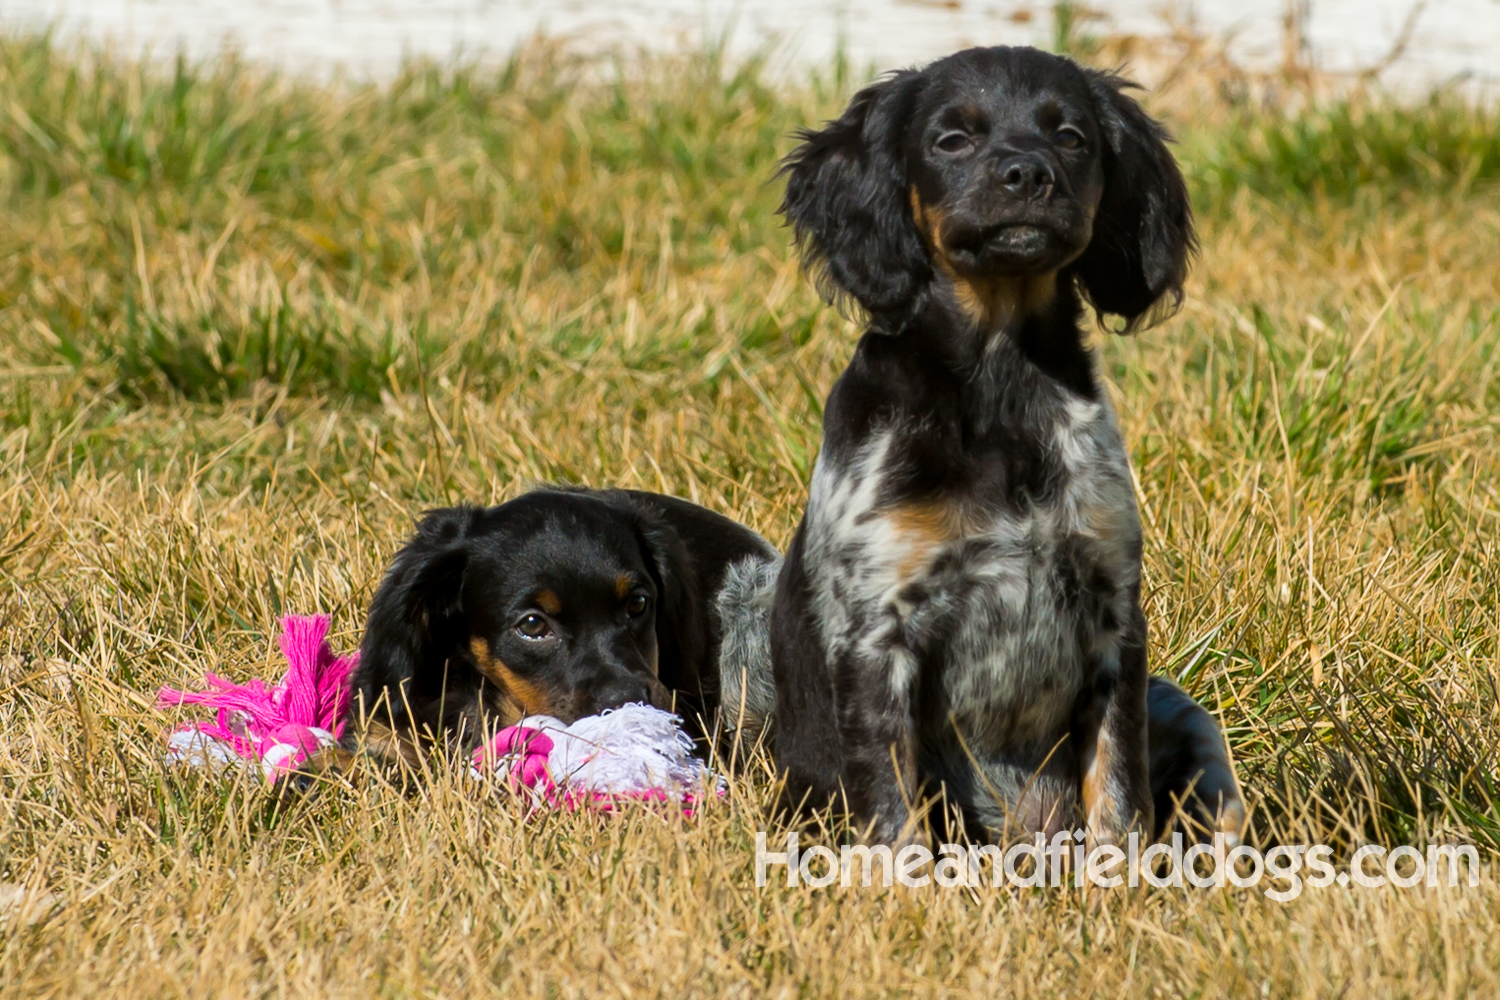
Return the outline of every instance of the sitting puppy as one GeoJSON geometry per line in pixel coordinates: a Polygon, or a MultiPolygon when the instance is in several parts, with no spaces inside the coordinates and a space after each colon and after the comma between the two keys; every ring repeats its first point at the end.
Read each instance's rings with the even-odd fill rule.
{"type": "Polygon", "coordinates": [[[775,694],[775,754],[793,800],[843,800],[876,840],[894,843],[912,835],[917,802],[940,789],[963,809],[966,823],[1000,838],[1069,829],[1083,819],[1091,842],[1119,842],[1132,830],[1151,836],[1183,797],[1210,828],[1238,835],[1245,815],[1224,742],[1210,715],[1168,681],[1148,678],[1145,620],[1140,607],[1141,533],[1126,450],[1081,326],[1084,299],[1133,328],[1177,304],[1194,242],[1187,191],[1161,128],[1125,93],[1126,81],[1031,48],[988,48],[963,51],[920,70],[900,72],[858,93],[841,118],[803,136],[786,163],[784,213],[827,292],[855,300],[870,323],[825,406],[823,443],[804,516],[780,575],[771,616],[775,694]]]}
{"type": "Polygon", "coordinates": [[[759,577],[779,556],[761,536],[717,514],[683,500],[636,491],[547,488],[488,509],[464,506],[430,511],[395,559],[373,601],[352,684],[355,719],[344,748],[369,752],[390,763],[416,764],[422,747],[440,742],[455,752],[468,753],[490,732],[533,714],[553,715],[565,722],[637,701],[674,710],[689,720],[712,718],[719,702],[718,666],[727,624],[731,653],[764,657],[764,616],[738,600],[722,601],[725,621],[713,600],[759,577]]]}

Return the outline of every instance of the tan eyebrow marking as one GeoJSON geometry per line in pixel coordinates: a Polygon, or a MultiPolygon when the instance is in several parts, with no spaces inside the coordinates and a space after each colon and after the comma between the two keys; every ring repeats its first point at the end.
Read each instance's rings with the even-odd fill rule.
{"type": "Polygon", "coordinates": [[[542,610],[551,615],[556,615],[561,611],[562,605],[557,595],[552,590],[542,590],[536,594],[536,603],[542,610]]]}
{"type": "Polygon", "coordinates": [[[616,578],[615,585],[616,596],[622,599],[626,597],[634,586],[634,578],[628,574],[621,574],[616,578]]]}

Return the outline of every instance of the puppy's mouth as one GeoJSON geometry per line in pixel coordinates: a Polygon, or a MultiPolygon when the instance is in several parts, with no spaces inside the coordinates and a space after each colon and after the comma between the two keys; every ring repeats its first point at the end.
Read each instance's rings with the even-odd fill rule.
{"type": "Polygon", "coordinates": [[[1051,248],[1051,233],[1039,226],[1025,224],[1001,227],[983,243],[980,254],[986,257],[1024,262],[1033,260],[1042,256],[1051,248]]]}
{"type": "Polygon", "coordinates": [[[1059,249],[1057,237],[1050,228],[1032,223],[1006,223],[997,225],[956,227],[945,239],[946,249],[955,263],[967,270],[997,273],[1030,274],[1055,267],[1059,249]]]}
{"type": "Polygon", "coordinates": [[[955,212],[945,220],[940,233],[942,249],[955,268],[972,276],[1029,277],[1054,272],[1076,258],[1088,244],[1091,232],[1088,216],[1071,203],[1052,205],[1043,210],[1036,209],[1002,213],[998,219],[988,213],[955,212]]]}

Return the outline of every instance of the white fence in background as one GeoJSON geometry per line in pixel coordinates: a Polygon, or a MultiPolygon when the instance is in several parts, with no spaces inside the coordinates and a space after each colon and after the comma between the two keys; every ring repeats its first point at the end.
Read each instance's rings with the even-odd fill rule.
{"type": "MultiPolygon", "coordinates": [[[[681,47],[728,34],[730,52],[745,53],[773,45],[781,68],[828,64],[840,43],[856,68],[909,66],[971,44],[1048,44],[1053,28],[1053,3],[1030,0],[0,0],[0,30],[33,29],[51,24],[63,35],[109,42],[127,51],[209,57],[228,44],[249,58],[299,73],[327,76],[339,69],[355,77],[387,77],[409,54],[445,58],[457,52],[481,58],[503,55],[537,33],[569,37],[578,47],[681,47]]],[[[1160,35],[1174,20],[1228,41],[1233,58],[1247,65],[1273,66],[1283,58],[1284,18],[1289,7],[1304,10],[1307,53],[1323,69],[1345,71],[1375,65],[1392,50],[1416,7],[1403,55],[1382,77],[1395,86],[1423,85],[1462,77],[1487,90],[1500,82],[1500,0],[1153,0],[1097,0],[1073,6],[1090,13],[1085,30],[1160,35]]]]}

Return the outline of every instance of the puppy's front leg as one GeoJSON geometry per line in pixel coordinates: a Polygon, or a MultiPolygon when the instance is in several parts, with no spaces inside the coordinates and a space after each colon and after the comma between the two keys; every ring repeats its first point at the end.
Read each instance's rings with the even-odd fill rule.
{"type": "Polygon", "coordinates": [[[1153,803],[1150,786],[1147,711],[1148,676],[1144,617],[1137,606],[1131,624],[1120,642],[1117,655],[1101,656],[1094,665],[1091,697],[1082,707],[1077,725],[1082,776],[1082,797],[1089,845],[1123,843],[1132,829],[1149,837],[1154,829],[1153,803]]]}
{"type": "Polygon", "coordinates": [[[891,844],[903,836],[917,784],[914,730],[911,695],[916,675],[908,652],[877,634],[857,643],[848,638],[866,631],[852,624],[831,643],[824,642],[823,614],[818,613],[804,558],[804,534],[799,531],[782,567],[771,617],[772,664],[777,696],[773,727],[776,761],[786,778],[787,805],[794,809],[844,803],[860,828],[872,824],[871,839],[891,844]]]}
{"type": "Polygon", "coordinates": [[[835,686],[845,758],[843,783],[856,822],[872,826],[869,839],[878,843],[894,844],[907,841],[917,833],[909,827],[919,789],[912,687],[916,680],[916,661],[911,652],[892,643],[879,643],[878,651],[853,651],[835,670],[835,686]]]}

